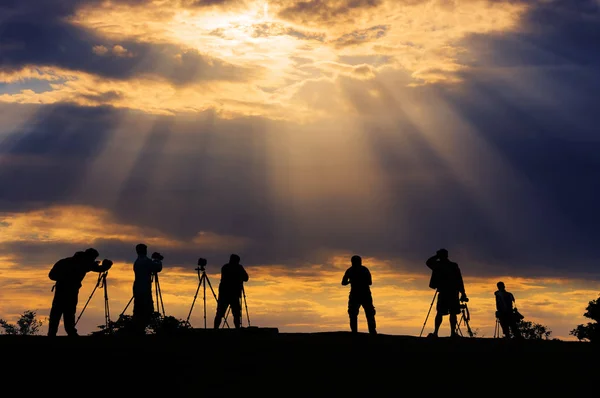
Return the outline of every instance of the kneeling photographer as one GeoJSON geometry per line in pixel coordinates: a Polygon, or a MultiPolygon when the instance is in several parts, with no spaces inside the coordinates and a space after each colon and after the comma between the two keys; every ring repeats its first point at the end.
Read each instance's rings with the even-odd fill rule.
{"type": "Polygon", "coordinates": [[[427,337],[438,337],[438,333],[444,316],[449,314],[451,333],[451,337],[458,337],[457,330],[457,316],[461,311],[461,302],[468,302],[460,269],[457,263],[449,260],[449,255],[447,249],[439,249],[435,255],[426,260],[426,264],[432,271],[430,283],[430,288],[436,289],[438,294],[436,308],[435,327],[433,332],[427,337]]]}
{"type": "Polygon", "coordinates": [[[160,253],[154,252],[150,259],[147,255],[148,249],[145,244],[139,243],[136,247],[137,258],[134,263],[133,268],[135,276],[133,287],[133,294],[134,298],[133,309],[133,322],[136,334],[145,334],[145,330],[150,322],[154,309],[154,304],[152,296],[152,275],[162,271],[162,261],[164,258],[160,253]]]}

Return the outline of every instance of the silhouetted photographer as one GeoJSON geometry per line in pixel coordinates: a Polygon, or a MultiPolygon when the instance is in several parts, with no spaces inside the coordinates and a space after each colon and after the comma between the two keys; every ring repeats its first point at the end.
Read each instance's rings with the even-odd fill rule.
{"type": "Polygon", "coordinates": [[[240,263],[240,257],[235,254],[231,254],[229,262],[221,267],[221,279],[219,284],[216,315],[214,321],[214,329],[218,329],[222,320],[225,316],[227,309],[230,308],[233,317],[235,329],[241,328],[241,319],[242,315],[241,302],[243,287],[243,283],[249,281],[249,276],[245,269],[240,263]]]}
{"type": "Polygon", "coordinates": [[[105,259],[101,262],[95,259],[100,255],[96,249],[90,248],[84,251],[78,251],[73,256],[61,259],[55,263],[49,273],[49,278],[56,282],[52,289],[54,292],[54,296],[49,318],[48,336],[56,336],[61,318],[62,315],[64,328],[68,336],[78,336],[75,318],[78,296],[83,280],[88,272],[92,271],[101,273],[110,269],[113,263],[109,259],[105,259]]]}
{"type": "Polygon", "coordinates": [[[137,258],[134,263],[133,268],[135,276],[133,287],[133,298],[134,302],[132,319],[135,334],[145,334],[145,331],[151,320],[154,310],[154,304],[152,296],[152,286],[153,276],[162,271],[163,266],[161,261],[165,258],[159,253],[154,251],[150,259],[147,255],[147,245],[140,243],[136,247],[137,258]]]}
{"type": "Polygon", "coordinates": [[[436,290],[437,295],[436,312],[434,327],[434,332],[429,335],[429,337],[438,337],[438,333],[444,316],[449,314],[451,333],[451,337],[458,337],[457,330],[457,316],[461,311],[461,302],[468,302],[460,269],[457,263],[449,260],[448,250],[444,249],[439,249],[435,255],[426,260],[426,264],[432,271],[429,287],[436,290]]]}
{"type": "Polygon", "coordinates": [[[505,338],[510,339],[511,337],[511,331],[513,337],[518,338],[522,337],[519,329],[517,325],[517,317],[520,316],[518,320],[520,321],[522,317],[513,305],[515,301],[514,295],[506,290],[505,285],[502,281],[497,283],[498,290],[495,292],[496,308],[496,316],[504,334],[505,338]]]}
{"type": "Polygon", "coordinates": [[[377,334],[375,316],[376,313],[370,288],[372,284],[372,277],[369,269],[362,264],[362,258],[355,254],[351,259],[351,266],[345,272],[341,284],[345,286],[349,284],[351,285],[348,302],[348,312],[350,320],[350,328],[353,333],[357,333],[358,329],[358,316],[361,305],[362,306],[367,320],[368,328],[370,334],[377,334]]]}

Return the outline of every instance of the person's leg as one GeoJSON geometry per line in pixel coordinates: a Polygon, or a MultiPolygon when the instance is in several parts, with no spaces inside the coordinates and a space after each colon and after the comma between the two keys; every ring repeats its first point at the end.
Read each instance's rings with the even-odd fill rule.
{"type": "Polygon", "coordinates": [[[60,322],[60,319],[63,313],[62,295],[59,289],[55,287],[55,292],[49,317],[48,330],[48,336],[52,337],[57,335],[58,330],[60,322]]]}
{"type": "Polygon", "coordinates": [[[373,303],[372,296],[368,296],[370,297],[366,297],[363,303],[363,307],[367,321],[369,333],[372,334],[377,334],[376,327],[376,323],[375,316],[376,312],[373,303]]]}
{"type": "Polygon", "coordinates": [[[153,302],[152,298],[151,293],[139,293],[134,296],[133,321],[133,333],[142,335],[146,333],[146,329],[150,322],[151,317],[153,312],[153,302]]]}
{"type": "Polygon", "coordinates": [[[66,333],[70,336],[78,336],[77,330],[75,326],[76,309],[78,301],[78,290],[71,290],[65,293],[67,293],[64,298],[63,307],[64,310],[63,315],[63,322],[66,333]]]}
{"type": "Polygon", "coordinates": [[[459,291],[454,291],[452,292],[448,292],[446,296],[447,304],[447,308],[449,316],[450,326],[451,331],[450,334],[453,338],[459,336],[457,327],[458,321],[458,316],[461,312],[461,306],[459,298],[459,291]]]}
{"type": "Polygon", "coordinates": [[[360,301],[359,303],[354,296],[350,295],[348,302],[348,308],[349,320],[351,332],[356,333],[358,332],[358,317],[360,305],[360,301]]]}
{"type": "Polygon", "coordinates": [[[217,301],[217,305],[216,314],[214,320],[214,326],[213,324],[214,329],[219,329],[221,322],[222,319],[225,315],[228,304],[227,305],[225,297],[220,296],[217,301]]]}
{"type": "Polygon", "coordinates": [[[510,339],[510,327],[509,322],[506,316],[502,315],[498,318],[504,337],[504,338],[509,339],[510,339]]]}
{"type": "Polygon", "coordinates": [[[241,304],[239,298],[233,297],[232,297],[230,301],[230,307],[234,322],[234,327],[238,330],[241,326],[241,304]]]}
{"type": "Polygon", "coordinates": [[[438,311],[434,319],[434,329],[433,336],[437,337],[439,333],[439,330],[441,326],[443,319],[443,313],[438,311]]]}
{"type": "Polygon", "coordinates": [[[431,334],[435,337],[438,337],[440,328],[443,320],[443,316],[447,313],[446,297],[443,292],[438,292],[437,300],[436,305],[436,315],[434,321],[434,332],[431,334]]]}
{"type": "Polygon", "coordinates": [[[450,311],[449,318],[450,327],[451,331],[450,334],[452,337],[457,336],[457,314],[453,312],[455,311],[450,311]]]}

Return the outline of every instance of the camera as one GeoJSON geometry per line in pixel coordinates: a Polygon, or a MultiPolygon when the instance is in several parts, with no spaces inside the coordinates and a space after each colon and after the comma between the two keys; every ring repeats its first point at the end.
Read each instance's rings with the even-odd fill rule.
{"type": "Polygon", "coordinates": [[[199,258],[197,264],[199,267],[198,269],[202,271],[204,271],[207,264],[207,260],[204,258],[199,258]]]}
{"type": "Polygon", "coordinates": [[[151,258],[154,260],[162,261],[164,258],[165,257],[160,254],[161,253],[156,252],[152,253],[151,258]]]}

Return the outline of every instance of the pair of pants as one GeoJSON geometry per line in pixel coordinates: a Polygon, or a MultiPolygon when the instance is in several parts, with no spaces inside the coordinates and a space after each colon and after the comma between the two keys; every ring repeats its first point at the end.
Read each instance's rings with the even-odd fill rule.
{"type": "Polygon", "coordinates": [[[132,316],[134,331],[140,334],[144,334],[147,327],[150,323],[154,310],[152,295],[151,290],[150,292],[134,293],[133,318],[132,316]]]}
{"type": "Polygon", "coordinates": [[[373,303],[372,295],[369,293],[353,293],[351,292],[349,296],[348,307],[348,312],[350,320],[350,327],[352,332],[358,332],[358,316],[360,308],[362,305],[367,321],[369,333],[376,333],[375,310],[373,303]]]}
{"type": "Polygon", "coordinates": [[[218,300],[216,314],[214,322],[214,328],[217,329],[220,327],[221,320],[225,315],[228,308],[230,308],[233,317],[234,323],[235,328],[241,328],[241,299],[240,294],[236,293],[237,294],[228,294],[224,295],[220,294],[218,300]]]}
{"type": "Polygon", "coordinates": [[[520,338],[522,337],[515,320],[513,313],[508,313],[506,314],[498,314],[498,319],[504,335],[506,338],[510,338],[512,331],[512,336],[516,338],[520,338]]]}
{"type": "Polygon", "coordinates": [[[77,288],[55,285],[55,292],[49,317],[48,336],[56,336],[58,329],[61,317],[63,318],[63,325],[66,332],[69,336],[77,336],[77,331],[75,327],[75,318],[79,289],[77,288]]]}

